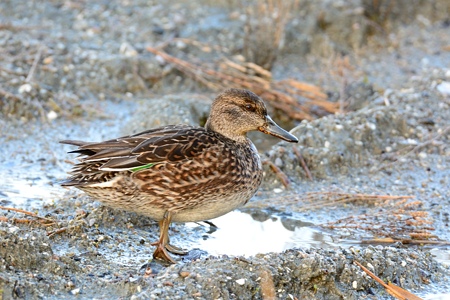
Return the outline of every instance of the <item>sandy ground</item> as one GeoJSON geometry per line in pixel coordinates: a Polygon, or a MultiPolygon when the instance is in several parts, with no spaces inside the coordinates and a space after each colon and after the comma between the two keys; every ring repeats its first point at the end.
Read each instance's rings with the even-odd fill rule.
{"type": "MultiPolygon", "coordinates": [[[[160,3],[115,1],[109,2],[5,1],[0,4],[0,106],[2,115],[0,121],[0,206],[24,209],[37,214],[40,219],[12,211],[0,210],[0,299],[51,299],[273,299],[390,299],[389,295],[353,262],[358,261],[387,282],[391,282],[424,297],[449,297],[449,264],[450,160],[450,57],[447,20],[442,15],[446,8],[444,1],[423,7],[421,13],[406,11],[398,15],[400,22],[389,22],[373,36],[367,34],[370,23],[357,4],[327,6],[328,1],[306,2],[295,19],[288,24],[284,45],[274,65],[273,73],[278,79],[291,77],[320,86],[336,102],[342,94],[350,105],[346,113],[298,123],[279,118],[300,140],[298,145],[267,143],[262,135],[252,135],[264,159],[273,163],[288,177],[288,187],[266,164],[264,184],[246,208],[214,222],[220,227],[217,231],[205,224],[173,224],[170,232],[173,243],[192,251],[175,265],[165,266],[150,260],[158,230],[155,221],[130,213],[109,209],[76,190],[65,190],[58,185],[70,168],[74,157],[65,152],[71,149],[56,142],[63,139],[101,140],[168,123],[202,123],[213,94],[145,51],[146,45],[156,45],[176,36],[229,47],[234,54],[242,47],[242,13],[232,6],[198,2],[174,2],[167,6],[160,3]],[[298,152],[303,157],[313,176],[313,181],[307,177],[298,152]],[[408,196],[401,198],[365,197],[361,195],[408,196]]],[[[171,48],[173,54],[191,58],[199,53],[179,43],[171,48]]]]}

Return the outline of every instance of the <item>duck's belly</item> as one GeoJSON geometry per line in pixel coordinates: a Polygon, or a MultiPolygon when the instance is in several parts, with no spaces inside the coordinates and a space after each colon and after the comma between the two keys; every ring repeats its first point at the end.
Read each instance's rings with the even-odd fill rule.
{"type": "Polygon", "coordinates": [[[173,222],[194,222],[207,220],[216,218],[221,216],[237,208],[242,206],[253,196],[254,192],[249,190],[248,192],[244,193],[223,196],[212,199],[207,199],[199,205],[192,208],[183,209],[175,212],[173,216],[173,222]]]}
{"type": "Polygon", "coordinates": [[[92,197],[110,207],[138,213],[149,217],[157,221],[162,220],[166,211],[172,211],[172,222],[194,222],[212,219],[223,215],[245,204],[255,193],[259,185],[254,185],[230,183],[219,187],[212,185],[209,189],[203,188],[201,193],[196,192],[181,194],[171,194],[168,190],[164,195],[156,196],[140,191],[139,188],[125,178],[115,180],[126,180],[120,186],[128,185],[126,189],[119,189],[116,185],[100,184],[95,184],[90,186],[78,187],[92,197]]]}

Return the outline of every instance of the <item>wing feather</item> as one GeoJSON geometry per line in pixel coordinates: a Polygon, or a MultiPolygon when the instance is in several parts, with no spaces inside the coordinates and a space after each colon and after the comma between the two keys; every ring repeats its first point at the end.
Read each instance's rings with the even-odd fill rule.
{"type": "Polygon", "coordinates": [[[183,160],[188,160],[199,155],[217,138],[205,129],[201,127],[194,127],[186,125],[171,125],[145,131],[134,135],[122,137],[97,143],[68,140],[60,142],[78,146],[78,148],[71,153],[78,153],[85,156],[80,159],[80,163],[74,167],[73,173],[90,173],[112,171],[123,171],[128,170],[151,163],[175,162],[183,160]]]}

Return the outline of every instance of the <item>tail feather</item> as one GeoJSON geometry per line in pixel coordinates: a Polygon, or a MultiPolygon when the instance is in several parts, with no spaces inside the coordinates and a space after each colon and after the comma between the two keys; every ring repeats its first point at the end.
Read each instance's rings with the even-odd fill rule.
{"type": "Polygon", "coordinates": [[[59,142],[59,143],[64,144],[79,146],[80,147],[84,145],[90,144],[91,143],[77,140],[62,140],[60,141],[59,142]]]}
{"type": "Polygon", "coordinates": [[[72,145],[77,146],[80,148],[78,149],[67,152],[70,153],[77,153],[83,155],[90,156],[96,154],[97,152],[91,149],[82,149],[82,147],[93,143],[76,140],[62,140],[58,143],[72,145]]]}
{"type": "Polygon", "coordinates": [[[60,182],[59,183],[60,185],[64,187],[78,186],[83,185],[79,180],[68,179],[60,182]]]}

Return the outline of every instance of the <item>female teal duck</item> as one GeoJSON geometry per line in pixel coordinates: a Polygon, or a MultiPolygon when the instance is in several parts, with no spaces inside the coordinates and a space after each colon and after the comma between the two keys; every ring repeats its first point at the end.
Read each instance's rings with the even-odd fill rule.
{"type": "Polygon", "coordinates": [[[160,231],[159,241],[153,244],[157,246],[153,258],[175,263],[167,251],[179,254],[184,253],[181,249],[170,245],[168,233],[170,222],[190,222],[203,221],[221,216],[246,203],[255,193],[261,183],[263,172],[260,158],[254,145],[245,135],[250,131],[260,131],[290,142],[298,142],[297,138],[281,128],[269,117],[263,101],[255,94],[247,90],[229,89],[217,96],[212,105],[210,115],[204,128],[185,125],[172,125],[156,128],[133,135],[97,143],[66,140],[60,143],[78,146],[77,150],[70,152],[84,155],[70,173],[71,177],[61,185],[66,186],[74,186],[111,207],[135,212],[159,221],[160,231]]]}

